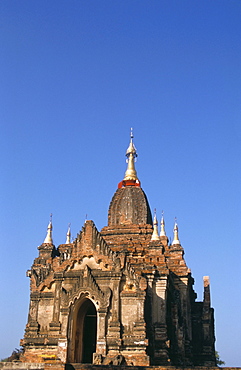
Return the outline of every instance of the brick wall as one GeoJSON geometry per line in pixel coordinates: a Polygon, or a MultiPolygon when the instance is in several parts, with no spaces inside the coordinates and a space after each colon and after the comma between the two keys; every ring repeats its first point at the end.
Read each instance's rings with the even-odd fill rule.
{"type": "Polygon", "coordinates": [[[241,367],[221,367],[223,368],[215,367],[196,367],[186,368],[182,367],[182,368],[170,366],[162,367],[164,366],[127,366],[99,365],[77,364],[48,363],[32,363],[10,362],[0,362],[0,369],[3,370],[109,370],[168,370],[216,370],[220,369],[225,370],[241,370],[241,367]]]}

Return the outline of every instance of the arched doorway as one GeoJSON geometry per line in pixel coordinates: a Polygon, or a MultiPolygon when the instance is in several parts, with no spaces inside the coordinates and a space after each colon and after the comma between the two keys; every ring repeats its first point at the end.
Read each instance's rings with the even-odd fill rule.
{"type": "Polygon", "coordinates": [[[92,363],[93,354],[96,350],[96,345],[97,323],[97,314],[96,309],[94,305],[91,300],[85,299],[81,304],[79,308],[76,316],[76,320],[74,340],[74,363],[92,363]]]}

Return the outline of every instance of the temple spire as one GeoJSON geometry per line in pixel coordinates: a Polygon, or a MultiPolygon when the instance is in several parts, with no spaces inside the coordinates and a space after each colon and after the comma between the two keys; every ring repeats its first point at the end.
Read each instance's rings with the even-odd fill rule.
{"type": "Polygon", "coordinates": [[[160,226],[161,224],[160,236],[166,236],[165,227],[164,217],[164,213],[162,210],[162,216],[160,226]]]}
{"type": "Polygon", "coordinates": [[[131,129],[131,138],[129,146],[126,152],[127,162],[128,163],[126,172],[125,173],[124,181],[131,180],[138,180],[137,173],[135,169],[135,159],[137,156],[137,154],[135,146],[133,142],[133,137],[132,127],[131,129]]]}
{"type": "Polygon", "coordinates": [[[70,244],[71,242],[71,236],[70,223],[68,226],[68,230],[66,236],[66,243],[64,244],[70,244]]]}
{"type": "Polygon", "coordinates": [[[44,243],[51,244],[53,244],[52,235],[52,213],[50,216],[50,221],[48,225],[46,239],[45,237],[44,243]]]}
{"type": "Polygon", "coordinates": [[[176,221],[176,217],[175,219],[174,230],[173,229],[174,234],[174,238],[172,244],[173,245],[178,245],[176,244],[180,245],[180,243],[178,235],[178,226],[176,221]]]}
{"type": "Polygon", "coordinates": [[[158,223],[156,215],[156,208],[154,211],[153,227],[153,231],[151,239],[151,241],[156,241],[160,240],[160,238],[158,232],[158,223]]]}

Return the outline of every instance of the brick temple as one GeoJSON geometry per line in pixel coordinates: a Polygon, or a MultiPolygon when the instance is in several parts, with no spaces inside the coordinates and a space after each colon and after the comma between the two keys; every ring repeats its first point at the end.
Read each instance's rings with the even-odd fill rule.
{"type": "Polygon", "coordinates": [[[196,294],[193,288],[194,280],[184,258],[184,250],[179,240],[177,223],[175,221],[173,241],[169,241],[166,235],[163,214],[159,231],[156,215],[152,217],[147,197],[141,187],[135,167],[136,151],[132,136],[126,153],[127,159],[127,169],[123,180],[119,183],[111,201],[108,214],[108,225],[98,232],[93,221],[87,221],[72,243],[69,228],[65,243],[55,247],[52,240],[52,219],[49,223],[45,240],[38,248],[39,254],[28,273],[30,280],[30,303],[28,319],[24,337],[21,341],[24,351],[20,361],[28,363],[57,362],[64,364],[75,364],[143,366],[171,366],[182,367],[203,366],[216,367],[214,341],[214,312],[210,305],[210,295],[209,278],[204,276],[204,296],[201,302],[196,302],[196,294]]]}

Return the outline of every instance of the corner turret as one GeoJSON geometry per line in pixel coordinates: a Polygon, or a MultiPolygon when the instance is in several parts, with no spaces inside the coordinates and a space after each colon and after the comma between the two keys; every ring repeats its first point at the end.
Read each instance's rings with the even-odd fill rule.
{"type": "Polygon", "coordinates": [[[156,215],[156,208],[154,211],[153,227],[153,232],[152,234],[151,241],[159,241],[160,239],[158,232],[158,223],[156,215]]]}
{"type": "Polygon", "coordinates": [[[162,210],[162,216],[160,226],[161,224],[160,237],[166,237],[165,226],[164,216],[164,212],[162,210]]]}
{"type": "Polygon", "coordinates": [[[68,230],[66,236],[66,243],[64,244],[70,244],[71,242],[71,236],[70,223],[68,226],[68,230]]]}
{"type": "Polygon", "coordinates": [[[50,216],[50,221],[48,225],[46,238],[45,239],[43,243],[46,244],[53,244],[52,235],[52,213],[50,216]]]}
{"type": "Polygon", "coordinates": [[[173,228],[174,236],[173,240],[172,245],[179,245],[181,244],[179,240],[178,233],[178,226],[175,218],[174,230],[173,228]]]}

